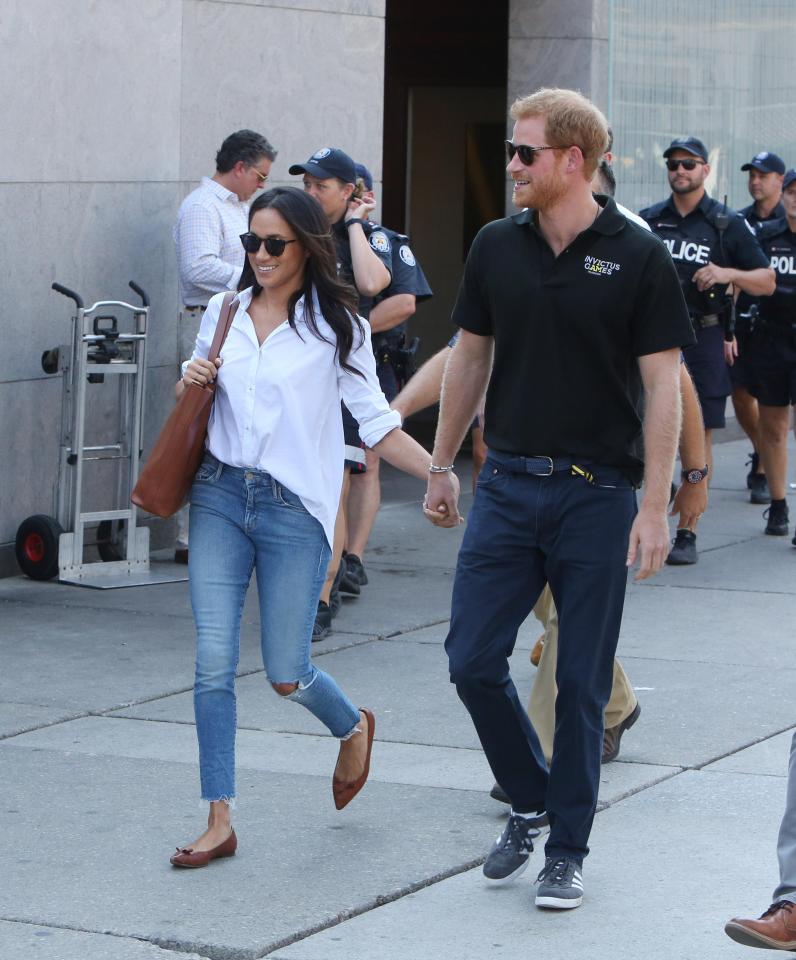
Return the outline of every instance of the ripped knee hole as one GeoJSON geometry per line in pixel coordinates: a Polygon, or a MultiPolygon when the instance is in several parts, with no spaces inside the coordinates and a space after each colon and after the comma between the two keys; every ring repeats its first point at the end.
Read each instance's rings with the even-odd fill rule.
{"type": "Polygon", "coordinates": [[[298,682],[292,683],[272,683],[273,689],[281,696],[285,697],[295,692],[298,688],[298,682]]]}

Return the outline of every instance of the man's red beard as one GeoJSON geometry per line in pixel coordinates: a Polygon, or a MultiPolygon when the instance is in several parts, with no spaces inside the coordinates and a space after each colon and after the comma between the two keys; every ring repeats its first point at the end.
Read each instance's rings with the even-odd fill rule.
{"type": "Polygon", "coordinates": [[[531,209],[544,211],[561,201],[568,191],[568,185],[565,179],[555,168],[544,177],[530,182],[524,191],[523,199],[531,209]]]}

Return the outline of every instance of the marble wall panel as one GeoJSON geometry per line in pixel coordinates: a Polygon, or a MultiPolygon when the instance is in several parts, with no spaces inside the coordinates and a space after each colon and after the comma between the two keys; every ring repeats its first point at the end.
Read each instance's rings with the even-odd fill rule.
{"type": "Polygon", "coordinates": [[[96,300],[119,299],[135,303],[139,301],[127,284],[132,278],[146,290],[151,298],[149,363],[176,362],[178,298],[176,260],[170,232],[182,194],[188,187],[176,183],[0,184],[0,220],[11,227],[0,232],[0,261],[7,267],[3,288],[7,306],[13,304],[14,322],[5,324],[5,349],[0,352],[0,381],[45,377],[40,366],[41,351],[69,339],[73,303],[49,289],[54,280],[80,293],[88,306],[96,300]]]}
{"type": "MultiPolygon", "coordinates": [[[[247,0],[248,5],[297,10],[312,11],[333,14],[346,14],[375,17],[384,17],[386,4],[385,0],[247,0]]],[[[234,3],[239,6],[242,0],[202,0],[202,2],[234,3]]]]}
{"type": "Polygon", "coordinates": [[[607,39],[609,26],[609,0],[510,0],[509,21],[509,38],[588,38],[595,37],[607,39]]]}
{"type": "Polygon", "coordinates": [[[249,127],[263,133],[280,152],[272,171],[272,182],[296,182],[286,174],[290,163],[303,161],[322,145],[339,146],[370,167],[376,180],[381,180],[384,46],[384,21],[372,16],[337,15],[328,17],[305,9],[184,0],[181,162],[181,179],[194,181],[212,170],[214,156],[223,138],[234,129],[249,127]],[[235,30],[229,28],[230,18],[234,18],[235,30]]]}
{"type": "Polygon", "coordinates": [[[57,0],[4,0],[0,17],[0,88],[3,92],[3,108],[0,112],[0,168],[3,180],[20,182],[109,181],[170,178],[177,175],[180,116],[180,48],[182,3],[178,0],[139,0],[127,4],[114,0],[57,0]]]}
{"type": "Polygon", "coordinates": [[[608,68],[607,41],[583,39],[513,39],[509,41],[508,103],[543,86],[577,89],[594,100],[601,109],[605,109],[607,100],[607,78],[608,68]]]}

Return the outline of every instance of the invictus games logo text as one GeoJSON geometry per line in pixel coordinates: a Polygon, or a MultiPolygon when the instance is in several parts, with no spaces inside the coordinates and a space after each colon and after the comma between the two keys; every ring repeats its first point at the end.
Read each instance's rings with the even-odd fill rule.
{"type": "Polygon", "coordinates": [[[585,271],[593,275],[610,276],[615,272],[620,270],[620,266],[618,263],[607,261],[587,255],[584,260],[585,271]]]}

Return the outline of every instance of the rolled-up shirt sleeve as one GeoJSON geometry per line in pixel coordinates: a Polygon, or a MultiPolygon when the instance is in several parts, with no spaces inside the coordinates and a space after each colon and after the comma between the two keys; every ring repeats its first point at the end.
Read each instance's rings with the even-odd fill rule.
{"type": "Polygon", "coordinates": [[[359,424],[361,440],[371,449],[393,429],[401,427],[401,418],[399,413],[390,409],[389,404],[381,389],[377,376],[375,359],[371,344],[370,327],[366,320],[359,318],[365,331],[362,337],[355,329],[353,346],[347,361],[356,373],[343,368],[338,364],[338,380],[343,401],[359,424]]]}

